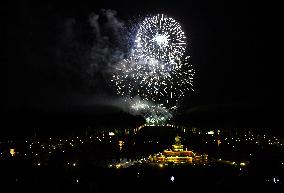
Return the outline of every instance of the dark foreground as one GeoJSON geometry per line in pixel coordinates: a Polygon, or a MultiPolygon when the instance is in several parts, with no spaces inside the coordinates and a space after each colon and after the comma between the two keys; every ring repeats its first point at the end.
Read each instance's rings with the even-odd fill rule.
{"type": "Polygon", "coordinates": [[[279,192],[283,192],[283,185],[279,180],[284,180],[272,176],[269,178],[262,178],[268,174],[264,174],[261,168],[256,169],[248,167],[242,170],[238,167],[215,162],[204,166],[169,166],[165,167],[153,166],[146,164],[135,165],[128,168],[105,168],[85,165],[75,168],[58,168],[50,166],[41,166],[37,167],[31,166],[27,163],[14,161],[4,161],[0,164],[1,174],[0,184],[1,190],[5,190],[4,192],[62,192],[90,192],[94,193],[117,192],[213,192],[279,192]]]}

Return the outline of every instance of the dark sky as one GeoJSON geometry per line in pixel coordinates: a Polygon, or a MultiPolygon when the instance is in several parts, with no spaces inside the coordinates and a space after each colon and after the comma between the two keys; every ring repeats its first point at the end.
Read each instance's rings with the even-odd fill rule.
{"type": "Polygon", "coordinates": [[[72,111],[76,108],[89,107],[99,103],[100,98],[116,99],[113,91],[104,80],[100,73],[93,75],[92,80],[86,75],[85,68],[89,61],[89,50],[92,45],[92,30],[88,23],[89,16],[93,13],[99,13],[103,9],[117,10],[117,17],[128,24],[140,17],[154,13],[164,13],[173,17],[180,22],[186,33],[189,43],[188,52],[191,56],[191,61],[196,70],[195,88],[196,92],[192,96],[185,99],[181,108],[189,108],[201,105],[220,104],[239,104],[246,105],[283,107],[281,64],[277,59],[277,47],[279,19],[276,9],[277,5],[273,5],[266,2],[249,3],[245,1],[212,1],[208,0],[188,1],[171,0],[133,1],[108,1],[104,0],[82,1],[59,1],[45,2],[24,0],[16,3],[1,3],[1,42],[4,42],[4,50],[1,55],[1,108],[3,113],[9,113],[31,111],[45,111],[49,112],[72,111]],[[76,44],[68,45],[68,37],[66,37],[66,26],[69,22],[75,22],[76,29],[71,33],[75,33],[76,44]]]}

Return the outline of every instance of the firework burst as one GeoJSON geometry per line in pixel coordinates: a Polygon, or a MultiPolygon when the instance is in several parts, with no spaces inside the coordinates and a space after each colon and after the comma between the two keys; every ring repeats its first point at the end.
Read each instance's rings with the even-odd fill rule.
{"type": "MultiPolygon", "coordinates": [[[[140,104],[134,102],[133,106],[143,108],[147,118],[151,117],[154,119],[161,116],[159,115],[168,113],[170,108],[175,107],[180,100],[188,91],[193,90],[193,83],[194,69],[189,63],[189,56],[185,56],[186,44],[186,38],[179,23],[173,19],[162,14],[159,14],[152,17],[145,18],[140,24],[138,28],[133,47],[130,52],[128,58],[122,60],[115,66],[112,81],[116,88],[118,94],[131,99],[138,96],[144,101],[140,104]],[[156,105],[145,106],[145,101],[152,103],[156,105]]],[[[167,116],[168,120],[171,116],[167,116]]]]}
{"type": "Polygon", "coordinates": [[[180,67],[176,65],[181,58],[184,54],[186,47],[186,38],[184,33],[181,28],[180,24],[173,19],[162,14],[159,14],[152,17],[147,17],[139,26],[135,42],[136,42],[137,49],[141,54],[150,58],[154,58],[162,62],[171,70],[180,67]]]}

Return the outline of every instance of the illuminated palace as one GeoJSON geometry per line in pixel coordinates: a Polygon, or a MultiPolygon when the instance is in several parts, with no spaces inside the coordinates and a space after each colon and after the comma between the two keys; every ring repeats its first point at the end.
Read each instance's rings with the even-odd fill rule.
{"type": "Polygon", "coordinates": [[[150,156],[149,159],[151,162],[158,163],[173,163],[178,164],[189,163],[187,164],[196,163],[203,163],[207,162],[208,155],[206,154],[198,155],[200,154],[195,153],[191,150],[188,150],[186,147],[185,150],[183,146],[181,143],[181,137],[177,136],[175,138],[175,144],[173,144],[171,149],[164,150],[162,153],[160,153],[150,156]]]}

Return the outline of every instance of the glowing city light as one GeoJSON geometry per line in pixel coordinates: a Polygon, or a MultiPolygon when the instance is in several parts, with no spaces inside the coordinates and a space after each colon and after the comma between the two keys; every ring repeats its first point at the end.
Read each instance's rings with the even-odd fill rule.
{"type": "Polygon", "coordinates": [[[9,151],[11,155],[11,156],[15,156],[16,154],[16,153],[15,149],[10,149],[10,151],[9,151]]]}
{"type": "Polygon", "coordinates": [[[109,132],[109,136],[114,136],[116,134],[113,132],[109,132]]]}
{"type": "Polygon", "coordinates": [[[118,141],[119,149],[122,150],[124,143],[123,141],[118,141]]]}

